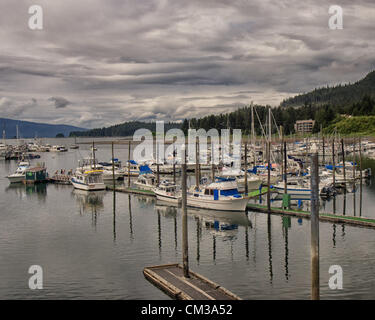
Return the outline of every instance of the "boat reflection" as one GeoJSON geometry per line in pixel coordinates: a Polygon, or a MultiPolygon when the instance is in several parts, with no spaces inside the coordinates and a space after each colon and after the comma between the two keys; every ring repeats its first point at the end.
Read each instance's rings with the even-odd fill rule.
{"type": "Polygon", "coordinates": [[[103,198],[106,192],[105,190],[95,191],[89,191],[77,189],[74,189],[72,192],[74,195],[77,203],[79,207],[79,211],[80,215],[82,215],[87,213],[91,214],[92,218],[92,226],[96,229],[98,215],[103,209],[104,205],[103,202],[103,198]]]}
{"type": "Polygon", "coordinates": [[[138,195],[134,198],[136,199],[138,203],[140,208],[147,209],[155,204],[156,200],[155,198],[148,196],[138,195]]]}
{"type": "Polygon", "coordinates": [[[39,183],[35,184],[11,184],[6,187],[5,192],[14,192],[20,199],[32,197],[36,197],[39,201],[45,202],[46,201],[47,191],[47,184],[45,183],[39,183]]]}
{"type": "MultiPolygon", "coordinates": [[[[200,209],[192,208],[187,209],[188,214],[195,217],[211,234],[224,240],[233,240],[237,238],[238,228],[240,226],[248,227],[252,225],[244,212],[235,212],[221,211],[200,209]]],[[[201,234],[198,228],[197,234],[201,234]]]]}

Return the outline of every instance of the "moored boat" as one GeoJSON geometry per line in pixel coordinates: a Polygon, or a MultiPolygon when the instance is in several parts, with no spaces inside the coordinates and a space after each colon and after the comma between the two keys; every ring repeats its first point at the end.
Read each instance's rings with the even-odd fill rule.
{"type": "Polygon", "coordinates": [[[159,200],[176,204],[178,204],[181,202],[182,196],[181,192],[177,186],[172,182],[168,180],[163,180],[158,186],[154,188],[154,192],[156,196],[157,200],[159,200]]]}
{"type": "Polygon", "coordinates": [[[248,198],[243,195],[239,194],[236,183],[235,179],[228,179],[220,177],[216,177],[215,181],[207,185],[199,186],[199,189],[193,188],[187,193],[187,206],[193,207],[217,210],[228,211],[245,211],[248,202],[248,198]]]}

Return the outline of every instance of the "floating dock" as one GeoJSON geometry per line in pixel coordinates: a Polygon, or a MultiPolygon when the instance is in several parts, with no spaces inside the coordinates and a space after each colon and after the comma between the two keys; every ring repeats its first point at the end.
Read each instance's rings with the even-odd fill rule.
{"type": "MultiPolygon", "coordinates": [[[[132,194],[143,195],[154,197],[156,197],[155,193],[154,192],[150,190],[146,190],[135,188],[130,188],[122,186],[115,186],[115,190],[116,192],[120,192],[132,194]]],[[[113,185],[107,185],[107,190],[113,190],[113,185]]]]}
{"type": "Polygon", "coordinates": [[[179,264],[169,264],[165,265],[161,265],[149,267],[145,267],[143,271],[145,278],[172,298],[178,300],[241,300],[241,298],[226,289],[197,273],[189,271],[189,278],[184,277],[183,272],[183,267],[179,264]]]}
{"type": "MultiPolygon", "coordinates": [[[[328,222],[337,223],[342,223],[350,225],[371,228],[375,228],[375,219],[363,217],[352,216],[338,215],[330,213],[319,213],[319,220],[328,222]]],[[[310,212],[306,211],[299,210],[285,209],[277,208],[273,207],[269,213],[267,206],[256,204],[250,204],[250,202],[247,206],[248,209],[259,212],[274,214],[282,215],[286,215],[305,218],[310,218],[310,212]]]]}

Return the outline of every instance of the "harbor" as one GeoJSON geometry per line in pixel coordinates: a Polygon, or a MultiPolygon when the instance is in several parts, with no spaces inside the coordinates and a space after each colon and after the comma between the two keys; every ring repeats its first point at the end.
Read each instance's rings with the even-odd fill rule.
{"type": "MultiPolygon", "coordinates": [[[[68,182],[74,174],[79,162],[93,155],[93,140],[88,139],[77,148],[62,152],[38,152],[40,158],[28,160],[31,168],[44,163],[50,180],[37,183],[10,183],[6,177],[17,169],[18,160],[5,160],[1,162],[1,183],[5,196],[1,198],[3,224],[1,234],[7,237],[7,242],[3,242],[1,271],[10,281],[0,284],[0,294],[16,298],[26,298],[21,279],[26,277],[23,264],[18,262],[38,253],[38,260],[49,272],[44,292],[32,293],[40,298],[71,298],[164,299],[168,296],[144,277],[143,270],[148,267],[174,264],[182,261],[182,210],[180,205],[158,200],[153,190],[142,189],[134,183],[139,179],[136,175],[125,175],[120,179],[104,179],[105,188],[97,191],[87,191],[78,189],[68,182]],[[27,247],[21,245],[27,237],[27,247]],[[50,183],[53,176],[56,183],[50,183]]],[[[267,188],[265,181],[241,194],[249,200],[245,209],[238,211],[216,210],[187,206],[187,226],[189,242],[189,264],[193,272],[217,284],[242,299],[310,299],[309,237],[310,233],[310,201],[305,197],[291,198],[286,203],[272,185],[283,182],[281,172],[275,170],[280,179],[267,188]],[[266,207],[269,196],[271,211],[266,207]],[[284,204],[291,208],[282,208],[284,204]]],[[[375,256],[373,231],[375,216],[371,206],[375,203],[372,176],[369,171],[363,171],[362,187],[359,175],[356,182],[328,197],[320,197],[321,299],[337,299],[374,298],[371,277],[372,263],[371,257],[375,256]],[[329,265],[341,264],[350,282],[339,294],[327,287],[329,265]]],[[[114,158],[126,174],[130,152],[128,142],[110,139],[103,143],[103,138],[94,140],[95,158],[105,168],[114,158]]],[[[176,185],[181,185],[181,172],[157,173],[157,167],[150,165],[155,181],[176,181],[176,185]]],[[[360,161],[364,170],[375,168],[375,162],[368,157],[360,157],[357,149],[357,174],[360,161]]],[[[188,188],[196,186],[197,175],[194,169],[186,175],[188,188]]],[[[212,173],[210,167],[200,172],[200,179],[209,185],[212,173]]],[[[325,151],[326,162],[319,165],[323,171],[331,164],[328,147],[325,151]]],[[[349,151],[353,149],[353,140],[347,139],[346,161],[350,161],[349,151]]],[[[306,155],[306,149],[289,151],[294,157],[306,155]]],[[[251,151],[246,164],[251,171],[254,167],[251,151]]],[[[59,144],[72,145],[72,139],[59,139],[59,144]]],[[[274,140],[273,146],[275,157],[281,141],[274,140]]],[[[288,147],[304,145],[289,140],[288,147]]],[[[282,167],[282,158],[275,158],[273,162],[282,167]]],[[[320,141],[310,138],[309,148],[320,141]]],[[[335,155],[338,164],[341,160],[338,148],[335,155]]],[[[259,152],[258,166],[264,165],[259,152]]],[[[220,175],[219,166],[215,170],[215,176],[220,175]]],[[[110,174],[115,165],[107,167],[110,174]]],[[[354,171],[352,165],[346,174],[354,171]]],[[[363,148],[360,153],[369,152],[363,148]]],[[[339,167],[336,172],[339,179],[339,167]]],[[[226,178],[229,172],[224,170],[226,178]]]]}

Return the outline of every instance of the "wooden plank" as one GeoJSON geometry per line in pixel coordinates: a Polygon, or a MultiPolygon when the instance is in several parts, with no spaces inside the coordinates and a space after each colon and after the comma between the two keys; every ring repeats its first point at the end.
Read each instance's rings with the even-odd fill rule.
{"type": "MultiPolygon", "coordinates": [[[[116,187],[115,191],[118,192],[128,193],[132,194],[143,195],[147,196],[156,197],[156,196],[153,191],[149,190],[145,190],[134,188],[129,188],[120,186],[116,186],[116,187]]],[[[113,186],[108,185],[106,188],[109,190],[113,190],[113,186]]]]}
{"type": "Polygon", "coordinates": [[[206,278],[192,271],[189,272],[190,277],[188,278],[184,277],[182,265],[177,264],[169,264],[165,265],[161,265],[148,267],[145,267],[143,271],[145,278],[162,290],[172,298],[180,300],[241,300],[238,296],[226,289],[206,278]]]}
{"type": "MultiPolygon", "coordinates": [[[[319,220],[325,222],[342,223],[354,226],[371,228],[375,228],[375,219],[361,217],[347,216],[339,215],[328,213],[319,213],[319,220]]],[[[310,218],[310,213],[306,211],[298,210],[286,210],[278,208],[271,208],[270,214],[286,215],[306,218],[310,218]]],[[[267,207],[265,206],[254,204],[248,204],[247,208],[251,210],[266,213],[268,213],[267,207]]]]}

